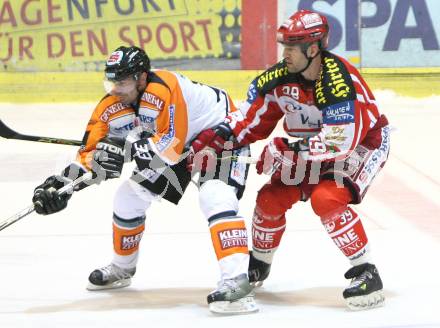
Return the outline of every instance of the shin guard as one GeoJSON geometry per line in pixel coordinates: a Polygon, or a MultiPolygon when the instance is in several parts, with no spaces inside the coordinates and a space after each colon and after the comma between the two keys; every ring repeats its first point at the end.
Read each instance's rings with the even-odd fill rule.
{"type": "Polygon", "coordinates": [[[229,279],[244,273],[247,273],[249,259],[248,246],[248,238],[244,220],[240,217],[227,217],[210,222],[210,229],[211,237],[214,248],[220,267],[222,279],[229,279]]]}
{"type": "Polygon", "coordinates": [[[136,266],[138,255],[139,245],[142,238],[145,227],[145,216],[139,217],[129,220],[124,220],[114,214],[113,231],[113,240],[114,250],[113,263],[122,268],[132,268],[136,266]]]}
{"type": "Polygon", "coordinates": [[[253,256],[257,259],[266,263],[271,264],[275,252],[279,245],[286,226],[286,219],[283,214],[278,220],[271,220],[266,218],[256,210],[253,219],[252,231],[253,251],[253,256]]]}
{"type": "Polygon", "coordinates": [[[356,265],[367,262],[369,254],[368,239],[359,216],[357,214],[352,208],[347,207],[346,210],[339,214],[330,217],[322,218],[322,222],[330,236],[336,245],[350,261],[352,265],[356,265]]]}

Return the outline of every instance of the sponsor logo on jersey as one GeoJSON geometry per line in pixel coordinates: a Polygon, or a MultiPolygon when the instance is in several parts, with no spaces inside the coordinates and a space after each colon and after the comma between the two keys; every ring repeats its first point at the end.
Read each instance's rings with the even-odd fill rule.
{"type": "Polygon", "coordinates": [[[381,145],[379,149],[380,149],[386,157],[389,151],[389,128],[387,125],[386,127],[382,128],[382,134],[381,132],[382,140],[381,145]]]}
{"type": "Polygon", "coordinates": [[[247,102],[249,103],[253,103],[257,97],[257,91],[256,84],[256,80],[254,80],[249,86],[247,94],[247,102]]]}
{"type": "Polygon", "coordinates": [[[257,86],[258,88],[262,88],[265,84],[273,80],[274,79],[288,74],[288,68],[286,67],[282,67],[280,68],[275,68],[272,70],[268,70],[258,77],[257,82],[257,86]]]}
{"type": "Polygon", "coordinates": [[[333,126],[330,131],[325,134],[325,138],[328,143],[331,144],[341,144],[346,141],[347,137],[344,134],[345,129],[342,127],[337,126],[333,126]]]}
{"type": "Polygon", "coordinates": [[[110,116],[124,109],[128,108],[127,106],[119,102],[113,104],[105,109],[105,111],[101,114],[100,119],[101,121],[106,122],[109,120],[110,116]]]}
{"type": "Polygon", "coordinates": [[[139,117],[141,122],[144,123],[152,123],[157,117],[159,113],[158,111],[145,106],[141,106],[139,109],[139,117]]]}
{"type": "Polygon", "coordinates": [[[323,120],[325,124],[343,124],[352,123],[355,121],[354,108],[354,101],[347,101],[337,104],[328,106],[324,111],[323,120]]]}
{"type": "Polygon", "coordinates": [[[331,92],[334,96],[338,98],[342,97],[344,98],[348,96],[350,91],[350,88],[346,82],[340,70],[338,63],[333,58],[326,57],[324,60],[324,64],[326,67],[326,73],[330,78],[331,82],[327,83],[331,88],[331,92]]]}
{"type": "Polygon", "coordinates": [[[157,143],[156,146],[159,152],[161,152],[169,146],[175,135],[175,128],[174,124],[175,116],[175,106],[170,104],[169,109],[170,116],[169,121],[169,130],[167,134],[163,135],[157,143]]]}
{"type": "Polygon", "coordinates": [[[150,92],[145,91],[140,99],[152,105],[156,108],[160,110],[162,110],[164,109],[165,101],[156,95],[150,92]]]}
{"type": "Polygon", "coordinates": [[[337,103],[343,100],[355,100],[355,94],[350,75],[343,63],[336,57],[330,56],[326,56],[323,60],[323,67],[320,73],[320,75],[315,85],[315,99],[318,107],[322,108],[324,105],[337,103]]]}
{"type": "Polygon", "coordinates": [[[124,250],[129,250],[138,247],[142,237],[143,233],[144,232],[140,232],[140,233],[134,235],[122,236],[121,239],[121,249],[124,250]]]}
{"type": "Polygon", "coordinates": [[[315,87],[315,96],[317,100],[318,104],[325,104],[327,103],[327,99],[324,93],[323,78],[323,70],[321,70],[319,79],[317,81],[315,87]]]}
{"type": "Polygon", "coordinates": [[[364,169],[369,175],[375,174],[379,166],[382,162],[382,160],[379,161],[380,158],[381,160],[381,154],[380,150],[375,150],[369,158],[365,164],[364,169]]]}
{"type": "Polygon", "coordinates": [[[246,229],[226,229],[228,230],[224,230],[217,232],[217,234],[219,239],[223,250],[234,247],[247,247],[247,233],[246,229]]]}
{"type": "Polygon", "coordinates": [[[134,129],[135,127],[134,121],[129,123],[121,126],[115,127],[113,129],[114,131],[120,133],[124,131],[130,131],[134,129]]]}

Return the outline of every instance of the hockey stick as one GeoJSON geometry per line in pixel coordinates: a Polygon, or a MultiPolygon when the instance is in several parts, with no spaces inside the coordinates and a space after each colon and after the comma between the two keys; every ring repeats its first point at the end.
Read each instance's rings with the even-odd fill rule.
{"type": "MultiPolygon", "coordinates": [[[[0,223],[0,231],[4,229],[25,217],[30,214],[35,210],[35,208],[34,203],[11,217],[5,220],[0,223]]],[[[92,172],[88,172],[75,180],[66,185],[58,190],[57,191],[59,195],[65,194],[65,193],[69,192],[73,192],[74,188],[74,187],[83,182],[90,180],[92,177],[92,172]]]]}
{"type": "Polygon", "coordinates": [[[248,164],[256,164],[258,161],[258,159],[253,157],[247,156],[234,155],[232,156],[228,156],[217,159],[221,161],[230,160],[235,161],[239,163],[248,164]]]}
{"type": "Polygon", "coordinates": [[[28,135],[22,134],[15,131],[10,128],[6,125],[0,119],[0,136],[4,138],[10,139],[30,141],[49,143],[67,145],[81,146],[82,142],[77,140],[67,139],[48,137],[28,135]]]}
{"type": "MultiPolygon", "coordinates": [[[[19,140],[40,142],[58,144],[79,146],[83,143],[78,140],[67,139],[48,137],[27,135],[19,133],[15,131],[10,128],[0,120],[0,136],[4,138],[11,139],[19,140]]],[[[246,156],[228,156],[219,160],[233,160],[241,163],[250,164],[255,164],[259,160],[254,158],[246,156]]]]}

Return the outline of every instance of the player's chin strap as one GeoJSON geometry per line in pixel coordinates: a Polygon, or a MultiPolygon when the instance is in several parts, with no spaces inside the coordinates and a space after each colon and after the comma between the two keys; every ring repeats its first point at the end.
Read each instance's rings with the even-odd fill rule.
{"type": "Polygon", "coordinates": [[[319,50],[315,56],[311,57],[310,58],[307,54],[307,49],[309,48],[310,44],[301,44],[301,51],[308,60],[308,62],[306,66],[303,69],[295,73],[299,74],[303,72],[308,69],[312,62],[314,58],[316,58],[321,52],[321,48],[319,48],[319,50]]]}

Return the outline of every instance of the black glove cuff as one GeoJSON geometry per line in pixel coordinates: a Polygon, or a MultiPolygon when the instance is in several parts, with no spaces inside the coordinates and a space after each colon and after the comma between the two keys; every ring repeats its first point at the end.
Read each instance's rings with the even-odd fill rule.
{"type": "Polygon", "coordinates": [[[233,137],[233,133],[228,123],[224,122],[221,122],[215,129],[215,133],[219,136],[225,140],[231,140],[231,137],[233,137]]]}

